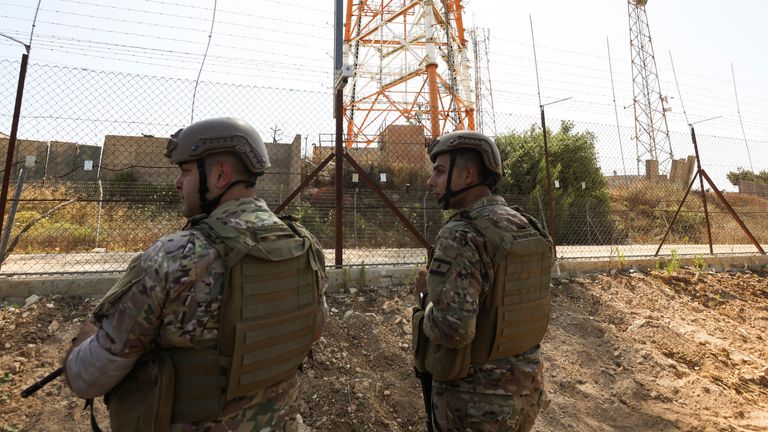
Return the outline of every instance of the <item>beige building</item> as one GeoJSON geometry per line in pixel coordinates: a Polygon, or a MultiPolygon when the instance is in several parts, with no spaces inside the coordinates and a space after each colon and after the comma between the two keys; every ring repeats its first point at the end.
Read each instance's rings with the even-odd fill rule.
{"type": "MultiPolygon", "coordinates": [[[[105,181],[125,180],[160,185],[172,185],[175,181],[178,171],[177,167],[169,163],[164,154],[168,139],[148,136],[128,136],[108,135],[105,137],[102,162],[99,178],[105,181]]],[[[270,158],[271,166],[257,183],[256,189],[259,196],[265,199],[270,206],[280,202],[299,186],[301,179],[301,135],[296,135],[292,143],[265,143],[270,158]]]]}
{"type": "MultiPolygon", "coordinates": [[[[368,170],[372,167],[383,169],[406,168],[427,169],[430,165],[425,146],[424,128],[417,125],[389,125],[382,133],[377,147],[357,147],[347,148],[346,152],[364,169],[368,170]]],[[[313,148],[312,160],[317,165],[334,152],[334,146],[323,146],[313,148]]]]}

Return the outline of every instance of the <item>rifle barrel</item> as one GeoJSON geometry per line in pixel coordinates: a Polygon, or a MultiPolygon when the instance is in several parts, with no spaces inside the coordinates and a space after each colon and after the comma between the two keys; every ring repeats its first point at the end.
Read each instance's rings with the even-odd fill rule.
{"type": "Polygon", "coordinates": [[[64,371],[64,367],[60,367],[55,370],[40,380],[31,385],[21,392],[21,398],[27,398],[35,393],[51,381],[62,375],[64,371]]]}

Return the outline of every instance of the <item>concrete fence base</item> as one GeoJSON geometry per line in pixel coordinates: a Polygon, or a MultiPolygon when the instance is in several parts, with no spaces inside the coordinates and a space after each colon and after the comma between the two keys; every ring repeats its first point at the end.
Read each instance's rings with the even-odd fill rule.
{"type": "MultiPolygon", "coordinates": [[[[41,296],[54,294],[93,297],[100,297],[118,280],[119,274],[94,276],[90,275],[78,275],[55,277],[0,277],[0,301],[17,304],[33,294],[41,296]]],[[[374,266],[352,266],[339,269],[333,268],[328,269],[329,279],[327,293],[348,292],[352,293],[365,289],[380,289],[385,295],[392,288],[409,287],[413,285],[418,270],[417,266],[378,267],[374,266]]],[[[638,270],[659,268],[664,269],[671,260],[668,256],[657,258],[597,260],[568,260],[558,261],[553,268],[552,275],[556,278],[570,278],[580,274],[603,273],[632,269],[638,270]]],[[[760,255],[730,255],[726,256],[703,256],[704,271],[712,271],[719,272],[731,270],[743,271],[748,270],[754,271],[768,268],[768,256],[760,255]]],[[[694,267],[694,257],[679,258],[679,266],[694,267]]]]}

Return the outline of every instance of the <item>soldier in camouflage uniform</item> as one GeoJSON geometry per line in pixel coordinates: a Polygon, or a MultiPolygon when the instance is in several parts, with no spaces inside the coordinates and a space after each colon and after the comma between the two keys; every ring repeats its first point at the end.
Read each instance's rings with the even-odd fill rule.
{"type": "MultiPolygon", "coordinates": [[[[100,303],[91,319],[85,324],[65,362],[67,380],[75,393],[84,399],[110,393],[118,385],[131,385],[123,379],[148,352],[216,346],[219,337],[220,309],[228,268],[218,239],[197,229],[201,221],[231,229],[236,236],[247,237],[258,229],[284,230],[286,224],[270,211],[263,200],[254,197],[253,187],[257,178],[269,165],[266,147],[256,131],[244,121],[228,118],[202,120],[178,132],[170,138],[166,156],[181,169],[175,184],[181,195],[182,213],[190,221],[184,230],[162,237],[130,265],[129,270],[100,303]]],[[[296,430],[301,422],[297,405],[298,384],[295,366],[287,377],[257,392],[223,400],[219,418],[194,421],[172,421],[170,431],[281,431],[296,430]]],[[[310,248],[318,259],[320,268],[311,307],[316,310],[315,321],[304,341],[309,344],[318,338],[327,314],[323,290],[325,282],[321,248],[312,235],[310,248]]],[[[112,430],[124,430],[112,417],[112,430]]],[[[176,397],[187,396],[179,392],[177,375],[176,397]]]]}
{"type": "MultiPolygon", "coordinates": [[[[470,220],[484,221],[500,233],[529,230],[535,224],[539,239],[543,238],[548,243],[539,242],[543,260],[532,269],[542,277],[537,282],[548,293],[551,256],[545,249],[550,242],[535,220],[507,206],[503,197],[492,194],[494,187],[502,175],[500,156],[495,142],[477,132],[457,131],[445,135],[434,141],[429,149],[434,171],[426,184],[443,208],[458,210],[437,234],[432,260],[418,272],[416,287],[417,299],[421,299],[424,310],[416,309],[422,315],[416,329],[428,338],[429,347],[435,348],[432,368],[437,369],[458,356],[465,359],[457,362],[459,373],[451,372],[440,378],[441,373],[430,370],[430,354],[426,355],[426,371],[432,374],[431,408],[433,429],[441,431],[527,431],[531,429],[540,410],[548,404],[542,381],[542,366],[538,341],[543,334],[541,321],[538,335],[516,355],[477,362],[477,345],[493,345],[492,331],[481,331],[480,324],[488,310],[484,309],[494,294],[494,278],[500,275],[493,259],[498,251],[491,239],[485,237],[470,220]],[[425,293],[429,303],[423,301],[425,293]],[[478,338],[490,338],[482,342],[478,338]]],[[[541,294],[538,313],[548,319],[549,303],[548,294],[541,294]]],[[[508,288],[513,277],[507,270],[506,281],[508,288]]],[[[479,357],[486,358],[488,353],[484,352],[479,357]]],[[[417,367],[419,371],[419,356],[417,352],[417,367]]]]}

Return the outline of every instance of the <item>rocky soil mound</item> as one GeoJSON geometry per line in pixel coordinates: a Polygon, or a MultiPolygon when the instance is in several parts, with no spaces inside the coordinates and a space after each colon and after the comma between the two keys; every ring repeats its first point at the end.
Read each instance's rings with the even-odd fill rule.
{"type": "MultiPolygon", "coordinates": [[[[546,385],[551,404],[540,416],[535,431],[768,431],[768,272],[698,273],[687,268],[670,273],[646,271],[587,276],[553,282],[553,319],[543,345],[546,385]]],[[[302,414],[308,429],[319,431],[413,431],[425,429],[420,387],[412,372],[410,352],[410,296],[407,289],[369,290],[362,287],[354,292],[330,296],[331,318],[324,336],[318,341],[301,374],[302,414]]],[[[0,432],[27,431],[90,431],[89,414],[58,379],[27,400],[18,397],[21,390],[59,365],[60,358],[94,302],[83,298],[48,296],[20,306],[4,305],[0,310],[0,432]]],[[[102,426],[105,422],[103,406],[96,404],[102,426]]]]}

